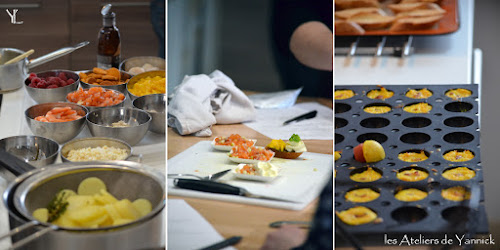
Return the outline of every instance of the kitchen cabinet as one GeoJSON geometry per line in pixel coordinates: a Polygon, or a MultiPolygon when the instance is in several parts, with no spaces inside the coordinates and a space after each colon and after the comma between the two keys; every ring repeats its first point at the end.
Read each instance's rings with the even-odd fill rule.
{"type": "Polygon", "coordinates": [[[88,69],[96,66],[97,34],[102,25],[102,18],[99,11],[103,5],[110,3],[114,5],[112,9],[117,14],[117,26],[121,34],[121,52],[122,60],[135,56],[156,56],[158,52],[158,39],[153,30],[150,18],[149,0],[116,0],[112,1],[94,0],[2,0],[0,4],[0,29],[2,33],[2,39],[0,39],[0,47],[7,47],[16,48],[26,51],[33,48],[35,52],[30,58],[32,59],[66,46],[73,45],[86,40],[91,43],[87,46],[78,50],[73,53],[32,69],[35,72],[53,69],[62,69],[77,70],[88,69]],[[12,13],[14,9],[19,9],[15,18],[23,24],[12,24],[11,19],[6,10],[12,13]]]}

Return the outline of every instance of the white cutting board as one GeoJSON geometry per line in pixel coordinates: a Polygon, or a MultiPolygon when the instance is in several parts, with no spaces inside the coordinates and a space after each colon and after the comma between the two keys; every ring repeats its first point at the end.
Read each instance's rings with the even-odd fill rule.
{"type": "MultiPolygon", "coordinates": [[[[330,178],[332,178],[333,159],[332,155],[305,152],[297,159],[291,160],[276,158],[271,159],[271,163],[280,168],[280,176],[272,182],[258,182],[238,179],[230,173],[228,173],[217,181],[232,185],[245,188],[251,193],[291,200],[296,202],[287,202],[250,198],[233,195],[216,194],[177,188],[173,186],[173,179],[168,179],[168,194],[175,195],[202,198],[233,202],[295,210],[301,210],[317,197],[330,178]]],[[[237,167],[237,164],[229,160],[226,152],[213,149],[210,141],[203,141],[196,144],[167,161],[168,174],[179,173],[199,175],[203,177],[227,169],[233,169],[237,167]]]]}

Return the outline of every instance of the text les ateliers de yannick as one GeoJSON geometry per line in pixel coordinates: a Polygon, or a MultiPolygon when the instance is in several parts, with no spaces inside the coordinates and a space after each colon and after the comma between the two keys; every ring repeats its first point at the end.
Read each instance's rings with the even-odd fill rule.
{"type": "Polygon", "coordinates": [[[423,235],[415,236],[410,236],[406,235],[406,234],[399,238],[392,238],[385,234],[384,235],[384,244],[387,245],[404,246],[427,245],[457,245],[461,246],[470,245],[495,245],[494,239],[491,234],[485,236],[480,238],[466,238],[466,234],[454,234],[450,235],[446,234],[441,238],[428,238],[423,235]]]}

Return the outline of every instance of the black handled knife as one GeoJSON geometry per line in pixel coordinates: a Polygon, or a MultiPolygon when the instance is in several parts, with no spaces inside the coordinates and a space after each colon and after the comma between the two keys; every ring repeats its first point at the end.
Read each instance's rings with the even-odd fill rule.
{"type": "Polygon", "coordinates": [[[301,115],[291,119],[284,122],[283,125],[286,125],[290,123],[295,121],[299,121],[307,119],[310,119],[316,117],[317,113],[317,111],[315,110],[310,112],[309,112],[305,114],[301,115]]]}
{"type": "Polygon", "coordinates": [[[228,184],[204,180],[183,179],[174,179],[174,186],[181,188],[199,191],[206,192],[224,194],[236,195],[248,197],[253,198],[273,200],[297,203],[299,202],[291,200],[280,198],[261,195],[253,194],[249,192],[245,189],[240,187],[233,186],[228,184]]]}

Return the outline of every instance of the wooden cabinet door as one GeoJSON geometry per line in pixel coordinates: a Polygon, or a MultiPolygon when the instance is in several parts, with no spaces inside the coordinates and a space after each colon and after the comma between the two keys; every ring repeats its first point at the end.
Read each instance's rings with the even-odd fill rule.
{"type": "MultiPolygon", "coordinates": [[[[0,40],[0,47],[9,48],[16,48],[25,51],[34,49],[35,53],[28,58],[32,59],[47,54],[60,48],[68,46],[70,29],[68,20],[69,2],[58,0],[2,0],[0,3],[0,29],[1,33],[0,40]],[[18,9],[16,16],[16,21],[23,24],[12,24],[10,15],[5,11],[8,10],[12,14],[14,9],[18,9]]],[[[29,70],[32,72],[38,72],[53,69],[68,69],[70,62],[70,56],[65,56],[29,70]]]]}
{"type": "Polygon", "coordinates": [[[121,59],[124,60],[130,57],[139,56],[156,56],[158,53],[158,39],[153,30],[150,15],[149,0],[116,0],[112,1],[92,0],[71,0],[71,39],[72,43],[76,43],[86,40],[90,41],[89,45],[71,54],[71,68],[75,70],[89,69],[97,65],[96,57],[97,51],[97,36],[99,31],[102,26],[102,18],[100,11],[103,5],[107,3],[113,4],[112,11],[116,13],[116,25],[120,32],[121,40],[121,59]]]}

